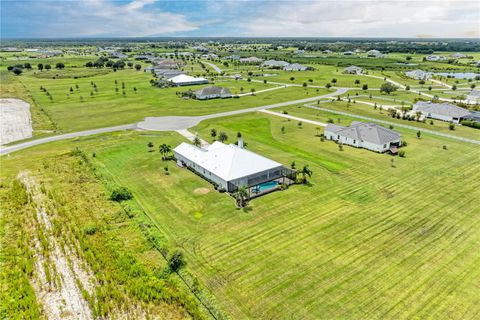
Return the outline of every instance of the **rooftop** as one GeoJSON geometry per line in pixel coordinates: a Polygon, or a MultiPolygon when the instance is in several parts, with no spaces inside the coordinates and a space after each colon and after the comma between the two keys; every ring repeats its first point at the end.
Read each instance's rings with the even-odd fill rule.
{"type": "Polygon", "coordinates": [[[369,142],[377,144],[383,144],[400,139],[400,134],[394,131],[373,123],[366,123],[362,122],[352,121],[351,125],[348,127],[341,126],[333,124],[327,124],[325,130],[333,132],[338,134],[338,135],[353,139],[358,140],[369,142]]]}
{"type": "Polygon", "coordinates": [[[227,145],[217,141],[211,145],[204,149],[195,146],[187,143],[182,143],[174,149],[175,152],[192,161],[213,174],[226,181],[230,181],[264,171],[283,166],[279,163],[233,144],[227,145]]]}
{"type": "Polygon", "coordinates": [[[414,106],[414,110],[432,114],[436,114],[445,116],[454,117],[462,117],[470,114],[470,111],[466,109],[457,106],[449,103],[435,103],[422,101],[418,101],[414,106]]]}

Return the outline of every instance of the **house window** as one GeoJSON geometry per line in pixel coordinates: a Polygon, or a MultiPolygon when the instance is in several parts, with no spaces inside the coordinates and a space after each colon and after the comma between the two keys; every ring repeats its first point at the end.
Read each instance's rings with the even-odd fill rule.
{"type": "Polygon", "coordinates": [[[353,140],[354,145],[356,142],[356,140],[353,140]]]}
{"type": "Polygon", "coordinates": [[[386,148],[387,146],[385,143],[383,147],[386,148]]]}

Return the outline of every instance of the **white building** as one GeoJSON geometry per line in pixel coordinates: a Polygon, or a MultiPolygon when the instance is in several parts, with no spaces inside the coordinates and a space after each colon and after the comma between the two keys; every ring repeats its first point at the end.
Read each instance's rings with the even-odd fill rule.
{"type": "Polygon", "coordinates": [[[427,55],[425,58],[426,61],[440,61],[445,60],[445,57],[437,55],[427,55]]]}
{"type": "Polygon", "coordinates": [[[167,81],[170,82],[175,85],[180,86],[195,85],[204,84],[208,84],[208,80],[202,77],[194,77],[183,74],[179,74],[181,75],[178,75],[168,79],[167,81]]]}
{"type": "Polygon", "coordinates": [[[305,71],[309,69],[309,68],[310,67],[306,66],[296,63],[292,63],[294,64],[289,64],[284,67],[283,70],[288,71],[305,71]]]}
{"type": "Polygon", "coordinates": [[[480,91],[478,90],[473,90],[467,95],[466,100],[466,102],[469,104],[480,104],[480,91]]]}
{"type": "Polygon", "coordinates": [[[348,127],[341,126],[333,124],[327,124],[324,131],[324,135],[327,139],[336,141],[340,143],[370,150],[382,153],[386,151],[390,151],[393,153],[397,153],[397,148],[401,145],[400,134],[394,131],[372,123],[367,123],[352,121],[351,125],[348,127]]]}
{"type": "Polygon", "coordinates": [[[173,150],[175,158],[179,166],[188,168],[194,171],[206,179],[228,192],[233,192],[242,187],[247,187],[252,196],[278,189],[279,184],[290,184],[295,172],[279,163],[250,151],[243,148],[243,144],[240,139],[238,146],[233,144],[227,145],[217,141],[205,148],[200,148],[190,144],[182,143],[173,150]]]}
{"type": "Polygon", "coordinates": [[[263,59],[255,57],[249,57],[247,58],[240,58],[239,61],[240,63],[251,64],[259,64],[263,62],[263,59]]]}
{"type": "Polygon", "coordinates": [[[373,57],[380,58],[384,57],[385,55],[380,52],[381,51],[375,50],[371,50],[367,52],[367,56],[369,57],[373,57]]]}
{"type": "Polygon", "coordinates": [[[355,66],[351,66],[346,68],[343,70],[343,73],[348,74],[361,74],[363,73],[363,69],[359,67],[355,66]]]}
{"type": "Polygon", "coordinates": [[[417,111],[421,112],[424,117],[445,121],[456,123],[460,123],[463,117],[470,115],[470,111],[466,109],[457,106],[449,103],[436,103],[421,101],[419,101],[413,105],[413,111],[417,111]]]}
{"type": "Polygon", "coordinates": [[[405,75],[411,78],[418,80],[427,80],[431,78],[432,74],[433,73],[422,71],[424,70],[416,69],[418,70],[414,70],[406,72],[405,71],[405,75]]]}

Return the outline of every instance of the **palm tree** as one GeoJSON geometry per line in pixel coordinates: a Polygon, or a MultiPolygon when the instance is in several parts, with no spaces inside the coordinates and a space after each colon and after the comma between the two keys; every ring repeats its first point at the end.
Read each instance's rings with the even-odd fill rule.
{"type": "Polygon", "coordinates": [[[235,200],[236,198],[237,204],[238,206],[243,208],[244,207],[248,204],[249,194],[248,195],[248,190],[246,186],[242,186],[238,188],[238,189],[234,194],[235,200]]]}
{"type": "Polygon", "coordinates": [[[214,141],[217,135],[217,133],[216,129],[212,128],[210,133],[212,138],[213,138],[214,141]]]}
{"type": "Polygon", "coordinates": [[[201,145],[201,141],[198,136],[195,136],[194,141],[193,139],[193,144],[198,147],[202,146],[201,145]]]}
{"type": "Polygon", "coordinates": [[[154,146],[153,142],[148,142],[147,147],[149,148],[149,152],[150,152],[154,151],[152,149],[154,146]]]}
{"type": "Polygon", "coordinates": [[[221,142],[225,142],[228,138],[227,134],[224,132],[220,132],[219,137],[219,141],[221,142]]]}
{"type": "Polygon", "coordinates": [[[312,176],[313,172],[310,170],[308,165],[305,165],[300,172],[302,175],[302,183],[307,183],[307,176],[310,177],[312,176]]]}
{"type": "Polygon", "coordinates": [[[170,145],[164,144],[163,144],[159,146],[159,151],[162,155],[162,160],[164,160],[168,157],[167,156],[171,151],[172,150],[170,145]]]}

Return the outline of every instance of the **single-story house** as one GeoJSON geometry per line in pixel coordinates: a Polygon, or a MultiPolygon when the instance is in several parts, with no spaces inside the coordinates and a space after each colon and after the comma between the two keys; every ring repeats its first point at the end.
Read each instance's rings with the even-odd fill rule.
{"type": "Polygon", "coordinates": [[[469,104],[480,104],[480,91],[478,90],[473,90],[467,95],[466,100],[466,102],[469,104]]]}
{"type": "Polygon", "coordinates": [[[286,61],[268,60],[266,61],[265,61],[260,65],[261,67],[272,68],[276,68],[280,69],[289,65],[291,63],[286,62],[286,61]]]}
{"type": "Polygon", "coordinates": [[[298,49],[294,51],[294,54],[301,54],[305,53],[305,50],[301,49],[298,49]]]}
{"type": "Polygon", "coordinates": [[[294,64],[289,64],[283,68],[283,70],[288,71],[304,71],[310,69],[308,68],[310,67],[306,66],[296,63],[292,63],[294,64]]]}
{"type": "Polygon", "coordinates": [[[421,101],[419,101],[413,105],[413,111],[417,111],[421,112],[424,117],[436,119],[449,122],[458,123],[466,116],[470,114],[469,110],[462,108],[450,103],[436,103],[421,101]]]}
{"type": "Polygon", "coordinates": [[[459,53],[453,53],[455,54],[451,54],[451,57],[458,59],[466,58],[467,56],[465,54],[459,53]]]}
{"type": "Polygon", "coordinates": [[[182,167],[186,167],[228,192],[234,192],[241,187],[247,187],[251,196],[262,194],[277,189],[279,184],[289,184],[293,183],[295,171],[287,168],[279,163],[248,150],[243,147],[243,143],[240,139],[238,145],[233,144],[227,145],[217,141],[205,148],[201,148],[187,143],[182,143],[173,150],[174,155],[178,165],[182,167]]]}
{"type": "Polygon", "coordinates": [[[196,99],[202,100],[218,98],[230,98],[233,96],[228,88],[213,86],[209,86],[196,91],[193,93],[196,99]]]}
{"type": "Polygon", "coordinates": [[[324,131],[324,135],[326,139],[333,140],[343,144],[350,145],[355,147],[362,148],[382,153],[388,151],[396,153],[399,146],[401,146],[401,134],[373,123],[368,123],[353,121],[349,127],[332,124],[327,124],[324,131]]]}
{"type": "Polygon", "coordinates": [[[177,69],[178,67],[178,63],[173,59],[168,58],[166,59],[162,59],[155,63],[155,68],[162,69],[177,69]]]}
{"type": "Polygon", "coordinates": [[[418,70],[414,70],[405,72],[405,75],[408,77],[418,80],[427,80],[432,77],[432,73],[423,71],[424,70],[416,69],[418,70]]]}
{"type": "Polygon", "coordinates": [[[359,67],[355,66],[351,66],[346,68],[343,70],[343,73],[348,74],[361,74],[363,73],[363,69],[359,67]]]}
{"type": "Polygon", "coordinates": [[[380,58],[386,56],[379,51],[374,49],[375,50],[371,50],[367,52],[367,56],[369,57],[373,57],[380,58]]]}
{"type": "Polygon", "coordinates": [[[255,57],[249,57],[247,58],[240,58],[239,61],[240,63],[251,64],[259,64],[263,62],[263,59],[255,57]]]}
{"type": "Polygon", "coordinates": [[[179,86],[196,85],[203,84],[207,84],[208,80],[202,77],[194,77],[183,74],[179,74],[181,75],[178,75],[168,79],[167,81],[175,85],[179,86]]]}
{"type": "Polygon", "coordinates": [[[427,55],[425,58],[426,61],[438,61],[445,60],[445,57],[437,55],[427,55]]]}
{"type": "Polygon", "coordinates": [[[179,75],[185,75],[185,72],[184,72],[180,70],[162,69],[154,68],[153,71],[156,77],[159,78],[169,79],[179,75]]]}
{"type": "Polygon", "coordinates": [[[233,60],[240,60],[241,57],[238,55],[228,55],[230,56],[225,56],[224,59],[233,60]]]}
{"type": "Polygon", "coordinates": [[[355,53],[351,51],[346,51],[341,54],[345,55],[354,55],[355,53]]]}
{"type": "Polygon", "coordinates": [[[129,57],[127,55],[120,52],[110,52],[110,54],[109,54],[111,58],[124,59],[129,57]]]}

